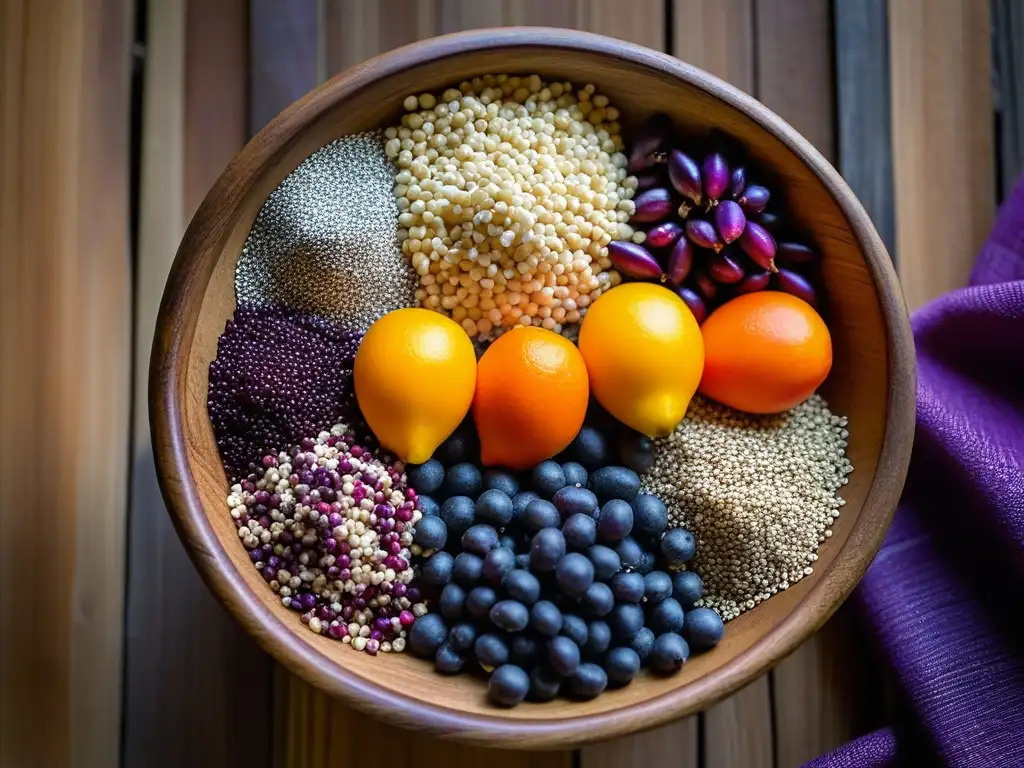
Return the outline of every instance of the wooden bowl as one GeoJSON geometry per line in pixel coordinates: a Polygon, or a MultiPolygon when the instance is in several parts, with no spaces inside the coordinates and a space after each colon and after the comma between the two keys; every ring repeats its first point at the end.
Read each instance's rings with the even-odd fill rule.
{"type": "Polygon", "coordinates": [[[150,405],[154,450],[163,494],[182,539],[209,587],[262,646],[294,673],[349,704],[391,723],[469,742],[519,748],[566,747],[646,729],[705,708],[761,675],[818,629],[853,589],[880,545],[905,479],[914,428],[915,369],[908,317],[891,262],[869,218],[838,174],[804,138],[754,99],[707,74],[667,55],[601,36],[562,30],[509,28],[451,35],[407,46],[346,71],[286,109],[233,159],[195,215],[181,244],[165,290],[152,351],[150,405]],[[586,702],[527,703],[508,711],[487,705],[484,684],[471,676],[443,677],[411,654],[367,655],[308,631],[267,587],[242,548],[226,507],[227,486],[206,408],[208,369],[224,326],[234,309],[233,272],[243,242],[266,196],[311,152],[342,135],[394,124],[407,94],[439,90],[475,75],[502,72],[530,73],[599,86],[633,125],[659,109],[684,126],[721,129],[743,143],[756,163],[774,171],[790,208],[820,249],[835,351],[834,369],[823,391],[834,411],[850,417],[849,457],[856,469],[843,493],[847,503],[812,575],[728,624],[723,642],[713,652],[694,656],[675,677],[640,676],[633,684],[586,702]]]}

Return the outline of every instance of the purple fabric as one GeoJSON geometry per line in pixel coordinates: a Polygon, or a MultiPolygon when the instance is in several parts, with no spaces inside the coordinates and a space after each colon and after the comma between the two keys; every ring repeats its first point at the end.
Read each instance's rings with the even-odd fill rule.
{"type": "Polygon", "coordinates": [[[913,323],[919,369],[916,437],[908,482],[892,526],[881,549],[858,588],[855,598],[906,700],[913,728],[878,731],[809,763],[814,768],[921,765],[920,759],[907,759],[909,741],[923,742],[932,760],[940,765],[1003,768],[1024,767],[1024,635],[1024,590],[1024,178],[1001,210],[996,226],[976,262],[970,286],[940,298],[914,314],[913,323]]]}

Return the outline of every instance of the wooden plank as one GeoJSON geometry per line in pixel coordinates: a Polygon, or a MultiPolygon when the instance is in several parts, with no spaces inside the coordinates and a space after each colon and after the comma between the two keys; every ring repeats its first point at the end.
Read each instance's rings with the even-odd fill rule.
{"type": "Polygon", "coordinates": [[[322,79],[323,61],[320,51],[319,22],[324,13],[316,0],[251,0],[249,20],[250,38],[250,133],[256,133],[283,109],[303,95],[322,79]]]}
{"type": "Polygon", "coordinates": [[[0,489],[0,764],[16,766],[111,766],[118,765],[123,616],[124,537],[127,503],[131,336],[131,274],[128,203],[131,21],[132,7],[126,0],[51,3],[7,2],[0,13],[0,111],[3,121],[0,155],[0,226],[5,279],[0,284],[0,459],[4,479],[0,489]],[[45,584],[30,584],[41,568],[46,574],[45,584]],[[56,440],[63,448],[58,455],[46,449],[56,440]]]}
{"type": "Polygon", "coordinates": [[[763,675],[737,693],[706,711],[702,719],[703,768],[774,768],[774,747],[771,694],[768,675],[763,675]]]}
{"type": "Polygon", "coordinates": [[[437,20],[434,4],[428,0],[391,0],[385,9],[377,0],[331,0],[326,6],[324,37],[328,75],[332,75],[382,52],[410,43],[420,38],[432,35],[437,20]]]}
{"type": "Polygon", "coordinates": [[[1024,171],[1024,6],[1017,0],[992,0],[993,22],[993,43],[995,47],[995,59],[999,139],[999,171],[1001,198],[1008,196],[1014,184],[1024,171]]]}
{"type": "Polygon", "coordinates": [[[643,45],[656,50],[665,50],[667,41],[665,3],[661,0],[633,0],[627,4],[619,0],[580,0],[582,23],[580,28],[643,45]]]}
{"type": "Polygon", "coordinates": [[[838,168],[868,212],[888,249],[893,253],[895,232],[892,167],[892,151],[888,33],[886,0],[834,0],[835,23],[836,95],[838,110],[838,168]]]}
{"type": "Polygon", "coordinates": [[[698,740],[698,718],[691,717],[638,735],[584,747],[580,752],[580,768],[620,768],[651,765],[685,768],[698,765],[696,751],[698,740]]]}
{"type": "Polygon", "coordinates": [[[751,94],[755,92],[753,0],[673,0],[673,55],[710,73],[751,94]]]}
{"type": "Polygon", "coordinates": [[[157,488],[149,439],[146,397],[150,339],[165,278],[186,223],[213,180],[245,140],[247,116],[246,2],[239,0],[211,4],[198,0],[170,0],[150,6],[143,127],[136,319],[135,426],[132,495],[124,748],[126,765],[269,765],[270,756],[271,667],[267,656],[237,627],[202,584],[169,521],[157,488]]]}
{"type": "Polygon", "coordinates": [[[986,237],[994,216],[995,202],[994,149],[992,115],[990,19],[988,0],[893,0],[889,5],[896,241],[900,277],[908,304],[912,310],[941,294],[966,284],[976,252],[986,237]]]}

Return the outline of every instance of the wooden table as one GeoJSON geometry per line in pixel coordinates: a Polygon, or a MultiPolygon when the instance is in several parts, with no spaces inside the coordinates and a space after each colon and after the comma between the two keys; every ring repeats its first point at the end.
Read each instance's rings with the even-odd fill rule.
{"type": "MultiPolygon", "coordinates": [[[[647,733],[571,752],[532,754],[468,749],[372,723],[286,674],[227,618],[197,577],[169,523],[156,486],[146,416],[146,373],[152,328],[166,273],[187,221],[226,162],[243,143],[286,104],[331,75],[382,51],[439,33],[494,25],[537,24],[588,29],[670,52],[743,88],[785,117],[839,167],[864,202],[895,256],[911,307],[965,282],[974,252],[987,233],[1001,185],[1021,166],[1021,48],[997,44],[998,57],[1018,91],[1001,93],[1000,172],[993,123],[989,3],[984,0],[787,0],[149,0],[136,13],[127,0],[5,0],[2,13],[2,103],[0,441],[0,764],[14,766],[223,766],[315,768],[353,763],[368,745],[376,762],[409,758],[426,764],[604,768],[653,760],[687,768],[790,768],[879,724],[888,696],[868,642],[844,612],[771,673],[699,716],[647,733]]],[[[1011,35],[1024,21],[1014,0],[993,0],[996,17],[1011,35]]]]}

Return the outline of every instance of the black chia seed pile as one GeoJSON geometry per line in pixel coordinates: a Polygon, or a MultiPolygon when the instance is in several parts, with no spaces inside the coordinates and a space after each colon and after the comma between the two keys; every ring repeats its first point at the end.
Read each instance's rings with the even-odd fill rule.
{"type": "Polygon", "coordinates": [[[326,318],[346,327],[363,333],[376,319],[393,310],[414,305],[418,278],[398,243],[398,208],[393,191],[395,169],[385,155],[381,131],[342,137],[312,154],[281,182],[265,202],[252,227],[236,267],[235,287],[238,306],[252,307],[281,306],[326,318]]]}
{"type": "Polygon", "coordinates": [[[356,423],[352,374],[352,365],[361,335],[337,327],[323,319],[277,308],[239,308],[219,339],[217,356],[209,370],[208,409],[226,473],[236,483],[255,470],[260,459],[342,421],[356,423]]]}

